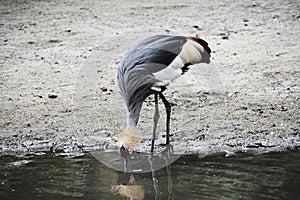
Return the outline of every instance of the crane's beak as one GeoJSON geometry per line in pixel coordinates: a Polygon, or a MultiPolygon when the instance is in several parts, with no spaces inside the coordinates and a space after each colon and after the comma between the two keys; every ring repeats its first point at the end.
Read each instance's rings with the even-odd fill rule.
{"type": "Polygon", "coordinates": [[[205,52],[203,56],[202,54],[202,61],[200,61],[207,64],[211,63],[210,62],[211,55],[206,52],[205,52]]]}
{"type": "Polygon", "coordinates": [[[122,145],[120,149],[121,158],[122,157],[124,158],[127,159],[131,156],[132,152],[131,152],[126,148],[122,145]]]}

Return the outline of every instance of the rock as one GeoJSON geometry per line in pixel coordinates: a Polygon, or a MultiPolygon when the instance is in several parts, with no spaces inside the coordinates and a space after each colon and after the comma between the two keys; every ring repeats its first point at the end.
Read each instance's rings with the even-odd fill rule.
{"type": "Polygon", "coordinates": [[[281,109],[281,111],[287,111],[288,109],[284,106],[282,104],[281,109]]]}
{"type": "Polygon", "coordinates": [[[109,90],[105,87],[102,87],[100,88],[102,92],[107,92],[109,90]]]}
{"type": "Polygon", "coordinates": [[[63,42],[63,40],[57,39],[51,39],[47,41],[50,43],[59,43],[63,42]]]}
{"type": "Polygon", "coordinates": [[[58,97],[58,95],[54,94],[48,94],[48,98],[53,99],[58,97]]]}
{"type": "Polygon", "coordinates": [[[224,33],[220,33],[221,38],[224,40],[229,40],[229,34],[224,33]]]}
{"type": "Polygon", "coordinates": [[[223,151],[226,153],[225,158],[236,156],[236,153],[231,151],[225,150],[223,151]]]}

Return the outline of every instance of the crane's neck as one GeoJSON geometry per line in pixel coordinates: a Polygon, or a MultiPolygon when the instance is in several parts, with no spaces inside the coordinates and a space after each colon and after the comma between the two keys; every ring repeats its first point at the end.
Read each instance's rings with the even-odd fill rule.
{"type": "Polygon", "coordinates": [[[137,126],[142,105],[143,102],[139,103],[138,103],[133,106],[129,106],[129,108],[127,110],[127,127],[133,126],[137,126]]]}
{"type": "Polygon", "coordinates": [[[137,121],[139,121],[135,119],[129,111],[127,114],[127,127],[136,126],[137,125],[137,121]]]}

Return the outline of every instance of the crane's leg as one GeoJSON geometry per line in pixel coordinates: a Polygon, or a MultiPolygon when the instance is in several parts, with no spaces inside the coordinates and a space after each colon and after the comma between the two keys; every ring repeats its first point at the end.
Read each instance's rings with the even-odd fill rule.
{"type": "Polygon", "coordinates": [[[166,99],[164,95],[160,92],[159,94],[165,106],[166,110],[167,117],[166,122],[166,145],[170,144],[169,143],[169,138],[170,122],[171,106],[171,105],[166,99]]]}
{"type": "Polygon", "coordinates": [[[153,120],[153,133],[151,141],[152,141],[151,146],[151,152],[153,152],[155,140],[155,136],[157,127],[158,120],[160,116],[159,114],[158,103],[158,94],[159,93],[155,92],[155,110],[153,120]]]}

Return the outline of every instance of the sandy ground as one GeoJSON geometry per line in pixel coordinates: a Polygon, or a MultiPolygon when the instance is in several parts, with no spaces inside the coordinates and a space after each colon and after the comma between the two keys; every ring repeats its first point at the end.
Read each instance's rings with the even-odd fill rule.
{"type": "MultiPolygon", "coordinates": [[[[62,1],[20,1],[2,0],[0,9],[1,62],[0,83],[1,90],[0,153],[16,153],[40,150],[48,150],[54,144],[65,151],[116,149],[116,135],[124,128],[125,116],[124,106],[115,85],[115,66],[122,54],[143,37],[155,34],[197,35],[208,41],[213,52],[211,64],[194,66],[180,79],[172,84],[165,93],[167,97],[173,105],[173,112],[171,124],[172,143],[177,152],[206,154],[223,151],[249,151],[262,152],[298,148],[300,144],[300,63],[300,1],[188,1],[133,1],[62,1]]],[[[149,150],[153,109],[153,98],[150,97],[144,105],[139,126],[144,134],[144,141],[136,150],[149,150]]],[[[161,116],[158,133],[158,144],[164,142],[164,107],[160,104],[161,116]]]]}

